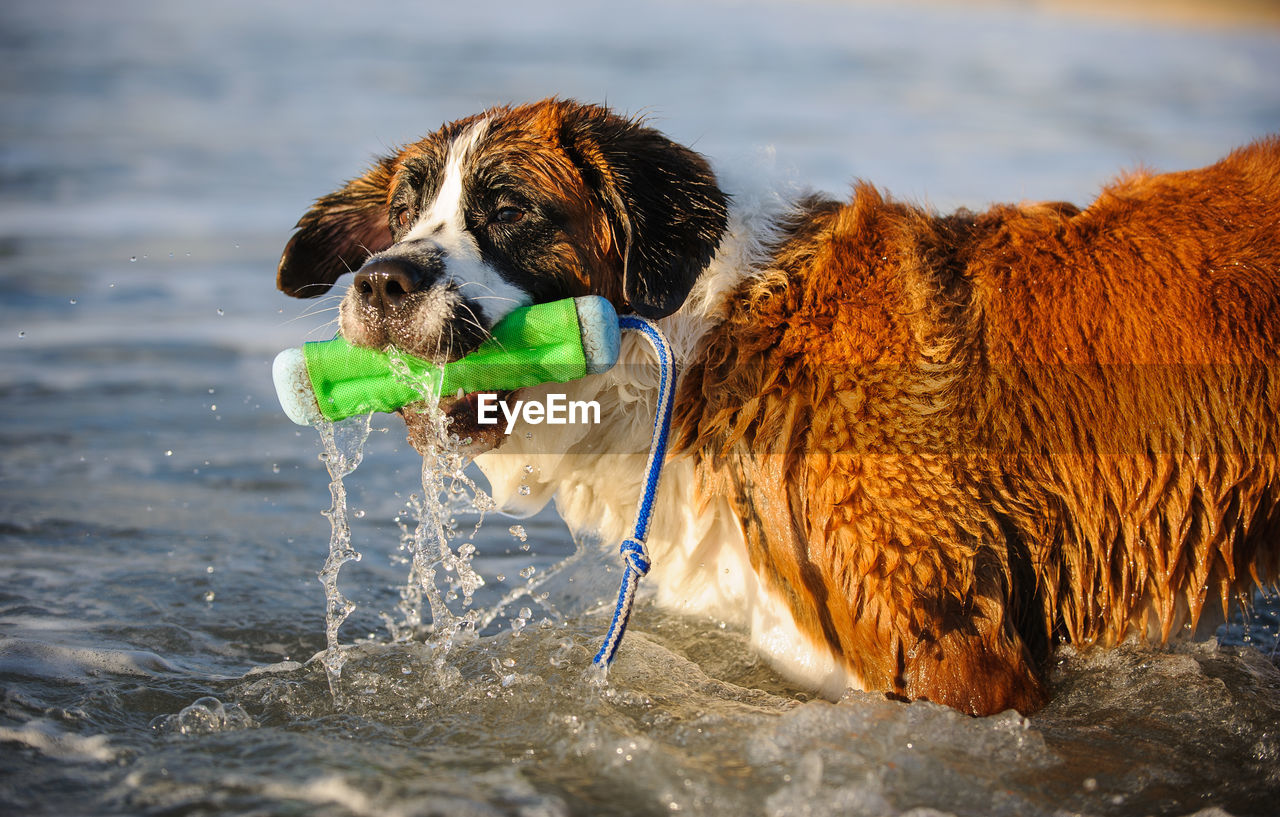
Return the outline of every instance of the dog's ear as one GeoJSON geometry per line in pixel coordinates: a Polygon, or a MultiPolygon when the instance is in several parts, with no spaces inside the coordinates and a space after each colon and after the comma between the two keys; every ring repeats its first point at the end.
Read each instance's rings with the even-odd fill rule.
{"type": "Polygon", "coordinates": [[[342,188],[317,200],[298,222],[295,233],[286,246],[278,267],[277,285],[280,290],[294,297],[306,298],[323,295],[342,274],[359,268],[367,257],[390,246],[392,239],[389,223],[389,194],[396,158],[388,157],[380,160],[363,175],[350,181],[342,188]]]}
{"type": "Polygon", "coordinates": [[[560,137],[588,185],[596,190],[608,215],[623,258],[625,295],[631,308],[641,316],[657,319],[677,311],[716,252],[727,224],[727,199],[704,157],[669,140],[659,132],[595,106],[574,106],[566,114],[560,137]]]}

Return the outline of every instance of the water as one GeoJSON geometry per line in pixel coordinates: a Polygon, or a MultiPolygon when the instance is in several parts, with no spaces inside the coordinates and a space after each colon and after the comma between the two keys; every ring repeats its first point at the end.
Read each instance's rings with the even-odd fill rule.
{"type": "Polygon", "coordinates": [[[0,452],[0,812],[19,814],[770,814],[1272,814],[1280,800],[1280,674],[1273,665],[1280,603],[1221,631],[1218,643],[1060,655],[1053,704],[1035,717],[966,718],[928,704],[904,705],[861,694],[835,704],[806,699],[752,659],[739,634],[709,621],[674,620],[641,603],[607,687],[585,675],[619,578],[611,557],[577,549],[552,513],[512,523],[457,513],[450,547],[483,579],[470,606],[443,597],[454,617],[474,611],[477,637],[440,641],[407,583],[417,552],[423,473],[395,418],[375,417],[360,468],[344,479],[355,560],[344,563],[333,588],[355,606],[340,628],[342,707],[329,689],[326,590],[317,579],[328,555],[330,494],[318,436],[282,418],[268,376],[276,350],[333,333],[334,301],[298,303],[273,292],[274,263],[305,204],[359,170],[374,153],[490,104],[560,93],[653,114],[669,134],[723,160],[775,146],[778,166],[808,184],[836,192],[861,175],[897,194],[945,208],[1027,198],[1085,201],[1122,167],[1193,168],[1280,124],[1280,32],[1265,28],[1175,27],[1067,17],[1016,7],[902,7],[849,3],[491,6],[416,3],[401,9],[293,3],[7,2],[0,12],[0,452]]]}
{"type": "Polygon", "coordinates": [[[324,514],[331,526],[329,554],[319,574],[320,581],[325,590],[326,604],[325,634],[326,647],[321,660],[326,670],[331,694],[338,709],[346,708],[341,686],[341,670],[346,660],[340,637],[341,626],[356,608],[337,585],[342,565],[361,559],[361,554],[352,547],[352,542],[345,479],[356,470],[363,458],[364,448],[371,430],[371,416],[364,416],[340,425],[325,423],[318,426],[323,448],[321,456],[330,477],[331,506],[324,514]]]}

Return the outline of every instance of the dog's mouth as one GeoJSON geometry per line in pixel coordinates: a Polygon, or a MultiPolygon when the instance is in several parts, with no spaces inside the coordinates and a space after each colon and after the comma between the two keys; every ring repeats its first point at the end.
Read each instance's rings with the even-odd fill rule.
{"type": "MultiPolygon", "coordinates": [[[[480,347],[489,336],[479,316],[482,310],[477,306],[463,302],[454,288],[436,286],[415,294],[416,301],[409,301],[394,315],[379,314],[376,321],[359,315],[353,321],[359,339],[376,338],[412,357],[440,366],[456,363],[480,347]]],[[[499,445],[506,437],[504,407],[512,392],[494,390],[441,396],[437,405],[445,420],[443,434],[436,411],[425,401],[410,403],[398,411],[406,425],[410,444],[422,455],[441,452],[442,446],[459,448],[466,456],[474,457],[499,445]],[[479,406],[482,396],[486,398],[489,422],[480,423],[479,406]]]]}
{"type": "MultiPolygon", "coordinates": [[[[444,440],[457,439],[459,447],[471,458],[499,446],[507,436],[501,408],[497,409],[497,422],[481,423],[479,416],[479,403],[481,395],[495,396],[497,404],[505,404],[514,391],[477,392],[460,396],[442,397],[437,406],[444,416],[444,440]]],[[[429,404],[417,402],[401,408],[398,412],[406,424],[408,441],[423,456],[434,450],[438,451],[442,442],[438,427],[432,421],[429,404]]]]}

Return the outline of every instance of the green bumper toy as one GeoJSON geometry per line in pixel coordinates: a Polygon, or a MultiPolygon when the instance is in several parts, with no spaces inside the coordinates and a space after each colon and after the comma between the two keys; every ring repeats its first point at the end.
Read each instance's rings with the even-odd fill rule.
{"type": "Polygon", "coordinates": [[[549,382],[567,382],[608,370],[617,362],[620,346],[619,320],[610,302],[598,296],[586,296],[516,309],[494,326],[490,337],[471,353],[458,361],[440,365],[396,352],[392,356],[380,351],[353,346],[340,336],[329,341],[313,342],[281,352],[273,362],[273,378],[284,413],[298,425],[310,425],[373,412],[392,412],[412,402],[458,393],[507,391],[549,382]]]}

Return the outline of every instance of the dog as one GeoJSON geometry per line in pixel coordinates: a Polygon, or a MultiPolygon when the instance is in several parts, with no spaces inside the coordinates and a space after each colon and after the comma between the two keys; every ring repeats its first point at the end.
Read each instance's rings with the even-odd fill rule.
{"type": "MultiPolygon", "coordinates": [[[[1121,176],[1084,209],[1052,201],[938,215],[857,182],[849,200],[723,183],[705,159],[639,120],[594,105],[551,99],[467,117],[387,156],[303,214],[278,266],[278,288],[293,296],[317,297],[349,270],[356,274],[341,301],[339,331],[354,344],[396,347],[436,361],[454,360],[475,347],[499,319],[520,305],[594,293],[665,328],[679,371],[671,444],[648,543],[658,604],[740,625],[782,676],[834,700],[851,688],[940,703],[970,714],[1037,711],[1049,700],[1047,666],[1056,644],[1113,645],[1131,637],[1161,644],[1221,616],[1278,576],[1280,541],[1280,137],[1265,138],[1200,171],[1121,176]]],[[[601,403],[601,424],[503,431],[475,423],[473,395],[443,402],[506,511],[532,514],[553,497],[568,526],[617,542],[630,531],[655,409],[657,372],[639,339],[627,338],[615,369],[571,384],[520,390],[526,400],[552,387],[601,403]]],[[[422,449],[425,422],[414,408],[403,411],[411,443],[422,449]]]]}

